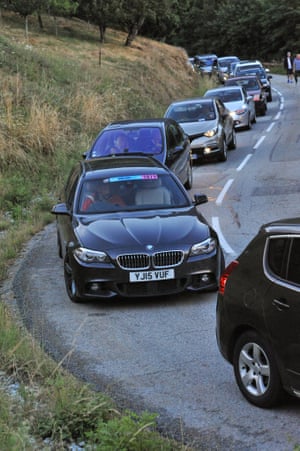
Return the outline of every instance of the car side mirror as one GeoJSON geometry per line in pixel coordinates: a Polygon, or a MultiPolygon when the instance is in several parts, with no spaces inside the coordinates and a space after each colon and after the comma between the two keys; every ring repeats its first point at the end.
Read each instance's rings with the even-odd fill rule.
{"type": "Polygon", "coordinates": [[[194,200],[193,202],[195,206],[202,204],[209,202],[208,201],[207,195],[203,194],[195,194],[194,196],[194,200]]]}
{"type": "Polygon", "coordinates": [[[70,215],[70,212],[65,203],[61,203],[54,205],[51,211],[52,214],[59,215],[70,215]]]}

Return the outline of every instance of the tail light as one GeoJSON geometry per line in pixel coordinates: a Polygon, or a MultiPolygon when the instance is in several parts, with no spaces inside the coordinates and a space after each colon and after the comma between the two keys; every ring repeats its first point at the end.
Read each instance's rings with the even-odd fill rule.
{"type": "Polygon", "coordinates": [[[237,260],[233,260],[225,269],[223,273],[221,274],[219,284],[219,293],[223,295],[224,295],[224,293],[226,285],[228,278],[233,271],[238,265],[238,261],[237,260]]]}

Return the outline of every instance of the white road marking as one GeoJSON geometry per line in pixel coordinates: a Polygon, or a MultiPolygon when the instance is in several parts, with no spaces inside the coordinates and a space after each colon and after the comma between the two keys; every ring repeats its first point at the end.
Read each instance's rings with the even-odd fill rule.
{"type": "Polygon", "coordinates": [[[224,187],[219,195],[216,200],[216,205],[221,205],[222,202],[224,198],[226,193],[231,185],[233,183],[234,179],[229,179],[226,183],[224,187]]]}
{"type": "Polygon", "coordinates": [[[265,139],[265,135],[261,137],[257,142],[253,148],[255,150],[259,147],[264,140],[265,139]]]}
{"type": "Polygon", "coordinates": [[[272,122],[269,127],[268,127],[266,131],[269,132],[270,132],[275,124],[275,122],[272,122]]]}
{"type": "Polygon", "coordinates": [[[253,154],[248,154],[242,162],[238,167],[236,170],[239,171],[243,169],[243,168],[251,157],[252,157],[253,154]]]}
{"type": "MultiPolygon", "coordinates": [[[[220,225],[219,217],[214,216],[212,219],[212,225],[218,235],[222,249],[228,254],[234,255],[235,253],[231,247],[226,240],[222,232],[220,225]]],[[[216,205],[220,206],[227,192],[234,181],[234,179],[229,179],[220,193],[216,200],[216,205]]],[[[247,163],[253,154],[248,154],[242,162],[237,168],[236,171],[241,171],[247,163]]],[[[284,107],[284,99],[281,93],[275,89],[280,98],[280,104],[279,108],[281,111],[284,107]]],[[[264,140],[266,136],[264,134],[256,143],[253,149],[255,150],[261,145],[264,140]]],[[[266,132],[270,132],[276,123],[272,122],[266,130],[266,132]]],[[[278,120],[281,114],[280,110],[275,117],[274,120],[278,120]]]]}
{"type": "Polygon", "coordinates": [[[217,217],[212,217],[212,225],[214,229],[217,233],[219,238],[222,249],[228,254],[236,254],[227,242],[223,234],[222,233],[219,222],[219,218],[217,217]]]}

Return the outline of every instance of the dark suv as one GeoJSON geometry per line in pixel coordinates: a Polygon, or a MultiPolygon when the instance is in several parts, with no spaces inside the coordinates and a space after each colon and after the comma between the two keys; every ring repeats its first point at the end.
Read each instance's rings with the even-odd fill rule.
{"type": "Polygon", "coordinates": [[[223,357],[233,365],[236,381],[244,397],[250,402],[259,407],[270,407],[277,404],[285,390],[295,396],[300,397],[300,334],[299,330],[300,314],[300,217],[276,221],[262,226],[256,236],[237,259],[228,265],[221,277],[217,303],[217,325],[216,330],[218,345],[223,357]]]}

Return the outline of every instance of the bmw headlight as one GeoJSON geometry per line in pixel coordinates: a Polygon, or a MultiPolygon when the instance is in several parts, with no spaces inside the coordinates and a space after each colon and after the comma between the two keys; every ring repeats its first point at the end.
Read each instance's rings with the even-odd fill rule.
{"type": "Polygon", "coordinates": [[[212,137],[216,135],[217,131],[217,128],[212,128],[214,129],[209,130],[204,133],[204,136],[208,137],[212,137]]]}
{"type": "Polygon", "coordinates": [[[79,262],[90,263],[103,263],[108,261],[108,258],[106,253],[99,251],[88,249],[81,247],[79,247],[74,249],[74,256],[79,262]]]}
{"type": "Polygon", "coordinates": [[[199,243],[194,244],[191,249],[191,255],[195,255],[208,254],[215,250],[217,246],[216,240],[215,239],[210,237],[211,238],[206,239],[206,240],[199,243]]]}

